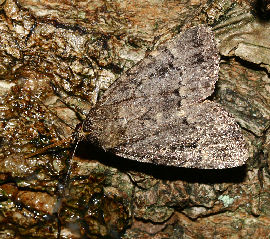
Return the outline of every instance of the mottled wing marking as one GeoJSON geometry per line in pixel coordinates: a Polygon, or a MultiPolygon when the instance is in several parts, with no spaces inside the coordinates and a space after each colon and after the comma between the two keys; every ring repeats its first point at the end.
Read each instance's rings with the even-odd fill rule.
{"type": "Polygon", "coordinates": [[[239,127],[231,116],[216,103],[204,99],[212,94],[218,77],[219,59],[213,35],[208,27],[198,26],[188,30],[158,48],[117,80],[106,92],[95,108],[91,110],[84,124],[83,130],[87,135],[88,140],[99,145],[105,149],[123,157],[145,162],[183,167],[208,168],[228,168],[243,165],[247,158],[247,149],[239,127]]]}

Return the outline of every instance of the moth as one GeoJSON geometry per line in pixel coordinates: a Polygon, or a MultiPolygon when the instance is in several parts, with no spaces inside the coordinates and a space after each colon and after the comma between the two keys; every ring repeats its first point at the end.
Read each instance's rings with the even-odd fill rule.
{"type": "Polygon", "coordinates": [[[91,143],[100,147],[107,151],[122,157],[145,163],[151,163],[170,166],[205,169],[220,169],[236,167],[244,164],[248,157],[247,146],[235,119],[218,104],[207,99],[213,93],[218,76],[219,68],[219,57],[213,34],[208,27],[201,25],[190,28],[159,47],[115,81],[102,97],[95,107],[91,109],[80,129],[80,135],[91,143]]]}

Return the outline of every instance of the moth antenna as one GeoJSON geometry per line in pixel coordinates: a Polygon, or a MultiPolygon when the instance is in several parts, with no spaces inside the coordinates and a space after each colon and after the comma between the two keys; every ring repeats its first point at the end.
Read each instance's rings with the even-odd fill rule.
{"type": "Polygon", "coordinates": [[[264,173],[263,171],[266,166],[266,157],[268,157],[268,155],[265,156],[263,152],[262,151],[260,156],[259,154],[259,168],[257,173],[260,188],[259,186],[259,194],[258,207],[259,211],[262,211],[261,198],[262,194],[264,191],[264,173]]]}
{"type": "MultiPolygon", "coordinates": [[[[47,151],[48,149],[56,147],[61,145],[65,143],[72,142],[73,140],[73,136],[71,136],[67,138],[62,139],[64,140],[59,140],[56,142],[41,149],[39,149],[35,152],[24,156],[24,159],[27,159],[35,156],[39,154],[41,154],[47,151]]],[[[47,109],[45,110],[47,110],[56,117],[63,123],[67,126],[73,130],[75,130],[78,128],[74,129],[74,127],[67,123],[51,110],[49,109],[47,105],[45,105],[42,101],[37,98],[35,99],[47,109]]]]}
{"type": "Polygon", "coordinates": [[[81,141],[79,137],[77,137],[77,133],[76,132],[75,144],[73,152],[71,157],[69,161],[68,159],[68,167],[66,175],[64,181],[64,187],[68,185],[69,180],[70,176],[72,163],[77,149],[79,142],[81,141]]]}
{"type": "Polygon", "coordinates": [[[48,149],[56,147],[68,142],[72,141],[72,137],[67,137],[69,138],[65,138],[62,140],[60,140],[56,142],[42,148],[37,150],[37,151],[34,152],[25,156],[24,155],[24,159],[27,159],[33,157],[37,155],[42,154],[48,150],[48,149]]]}
{"type": "Polygon", "coordinates": [[[66,174],[64,178],[63,184],[58,183],[59,192],[57,202],[55,208],[55,212],[57,216],[58,231],[57,235],[57,239],[60,239],[61,237],[61,222],[60,218],[63,201],[66,195],[66,190],[69,186],[70,177],[71,171],[72,166],[74,157],[80,141],[82,141],[81,133],[80,132],[82,128],[83,124],[78,124],[76,127],[74,134],[69,138],[74,142],[75,145],[71,158],[67,160],[67,169],[66,174]]]}
{"type": "MultiPolygon", "coordinates": [[[[39,99],[37,98],[35,98],[39,103],[43,105],[46,109],[47,110],[53,115],[58,118],[61,122],[61,123],[65,124],[65,125],[73,130],[74,130],[74,127],[71,125],[67,123],[54,112],[45,104],[39,99]]],[[[60,98],[59,100],[64,103],[60,98]]]]}

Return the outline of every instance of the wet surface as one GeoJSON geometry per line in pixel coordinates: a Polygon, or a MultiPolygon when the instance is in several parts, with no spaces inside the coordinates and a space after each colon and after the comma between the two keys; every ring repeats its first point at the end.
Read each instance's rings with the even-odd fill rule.
{"type": "Polygon", "coordinates": [[[0,113],[1,117],[0,158],[0,238],[56,238],[61,228],[60,238],[158,238],[200,237],[211,238],[215,236],[222,238],[235,234],[240,237],[251,238],[266,238],[270,231],[269,174],[269,84],[268,37],[269,23],[258,16],[252,4],[247,1],[213,1],[205,7],[205,1],[136,2],[78,2],[74,5],[61,1],[56,3],[6,0],[1,2],[0,21],[0,113]],[[221,56],[219,80],[212,100],[217,101],[236,118],[248,143],[250,157],[246,166],[234,169],[210,171],[157,166],[139,163],[115,157],[81,142],[72,165],[69,185],[59,211],[59,198],[67,168],[67,163],[72,154],[72,144],[64,144],[30,158],[24,158],[37,150],[71,136],[77,124],[82,121],[106,89],[124,72],[143,58],[147,52],[179,32],[185,23],[186,28],[197,23],[208,23],[213,27],[221,56]],[[185,22],[192,15],[194,19],[185,22]]]}

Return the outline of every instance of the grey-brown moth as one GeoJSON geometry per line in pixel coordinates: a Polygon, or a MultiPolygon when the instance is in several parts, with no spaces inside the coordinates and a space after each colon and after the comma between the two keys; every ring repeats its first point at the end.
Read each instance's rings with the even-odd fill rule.
{"type": "Polygon", "coordinates": [[[95,107],[91,109],[82,126],[82,134],[93,144],[100,146],[105,150],[122,157],[143,162],[181,167],[207,169],[219,169],[236,167],[244,164],[248,156],[247,147],[239,127],[232,116],[225,111],[220,105],[206,99],[213,93],[219,70],[219,57],[217,48],[210,28],[203,26],[197,26],[189,29],[159,47],[115,81],[102,97],[95,107]]]}

